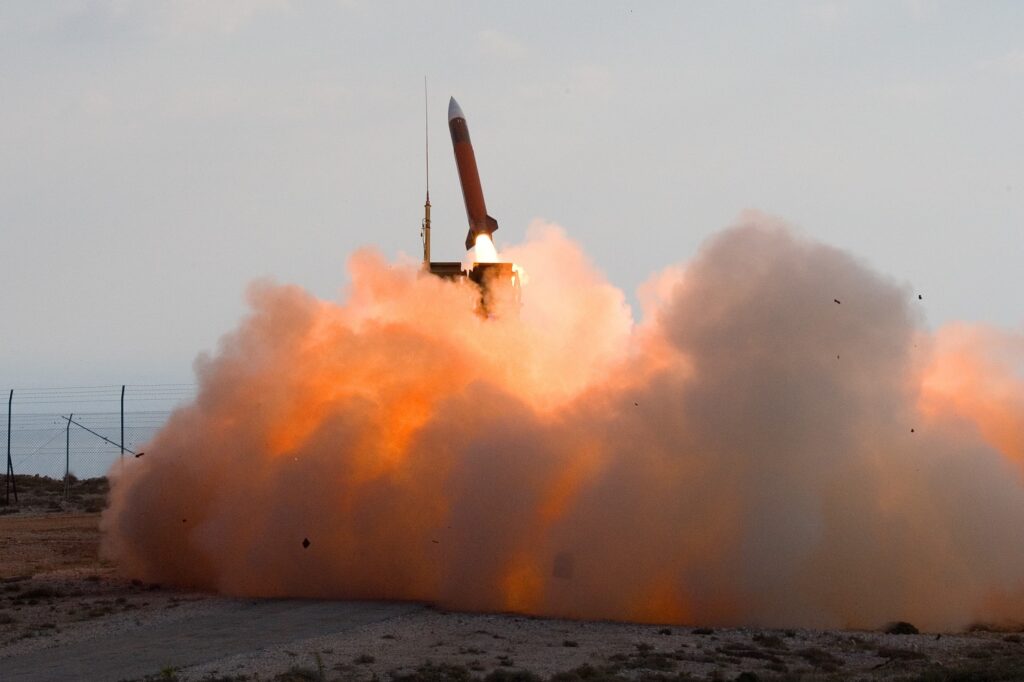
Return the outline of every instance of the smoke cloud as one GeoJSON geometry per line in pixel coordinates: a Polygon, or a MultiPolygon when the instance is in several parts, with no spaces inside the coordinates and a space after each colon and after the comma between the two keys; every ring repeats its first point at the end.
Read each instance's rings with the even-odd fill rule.
{"type": "Polygon", "coordinates": [[[195,365],[201,389],[195,402],[177,411],[140,458],[114,469],[109,509],[103,514],[104,552],[128,576],[238,595],[425,600],[456,609],[507,611],[575,617],[726,625],[872,627],[900,618],[928,628],[957,628],[977,620],[1024,619],[1024,378],[1024,335],[962,324],[927,333],[914,294],[839,250],[801,238],[771,218],[752,213],[707,243],[693,261],[654,276],[640,291],[644,318],[635,323],[622,293],[608,283],[558,227],[537,223],[526,243],[504,253],[528,274],[521,309],[507,299],[489,321],[474,314],[474,288],[420,275],[415,264],[392,265],[371,250],[351,258],[352,285],[341,302],[322,301],[295,287],[259,282],[249,290],[252,314],[195,365]]]}

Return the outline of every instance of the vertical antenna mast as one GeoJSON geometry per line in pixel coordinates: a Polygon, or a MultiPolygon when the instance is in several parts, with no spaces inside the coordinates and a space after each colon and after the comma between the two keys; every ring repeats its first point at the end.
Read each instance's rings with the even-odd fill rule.
{"type": "Polygon", "coordinates": [[[425,159],[426,181],[426,199],[424,207],[424,218],[422,224],[421,234],[423,241],[423,268],[428,271],[430,270],[430,230],[431,226],[430,211],[431,206],[429,198],[429,127],[427,77],[425,75],[424,80],[424,90],[425,106],[424,110],[425,118],[425,159]]]}

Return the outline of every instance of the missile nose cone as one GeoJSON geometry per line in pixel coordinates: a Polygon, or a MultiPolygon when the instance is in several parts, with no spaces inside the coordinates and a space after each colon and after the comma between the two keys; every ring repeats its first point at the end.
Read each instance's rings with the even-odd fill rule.
{"type": "Polygon", "coordinates": [[[464,113],[454,97],[451,97],[449,102],[448,119],[450,121],[460,118],[465,119],[464,113]]]}

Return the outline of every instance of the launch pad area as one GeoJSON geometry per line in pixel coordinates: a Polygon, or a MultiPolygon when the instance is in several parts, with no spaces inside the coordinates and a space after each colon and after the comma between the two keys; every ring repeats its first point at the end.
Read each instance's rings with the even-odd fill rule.
{"type": "Polygon", "coordinates": [[[512,263],[505,262],[489,263],[474,263],[470,270],[464,270],[461,262],[453,261],[429,262],[429,273],[444,279],[455,281],[466,279],[477,285],[480,290],[479,312],[484,316],[494,313],[497,301],[504,296],[517,306],[521,301],[519,276],[512,263]]]}

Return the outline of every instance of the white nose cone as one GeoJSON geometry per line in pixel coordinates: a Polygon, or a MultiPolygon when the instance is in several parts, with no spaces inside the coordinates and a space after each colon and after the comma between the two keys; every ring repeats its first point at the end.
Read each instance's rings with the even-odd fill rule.
{"type": "Polygon", "coordinates": [[[465,119],[464,113],[456,100],[452,97],[449,104],[448,117],[449,121],[460,118],[465,119]]]}

